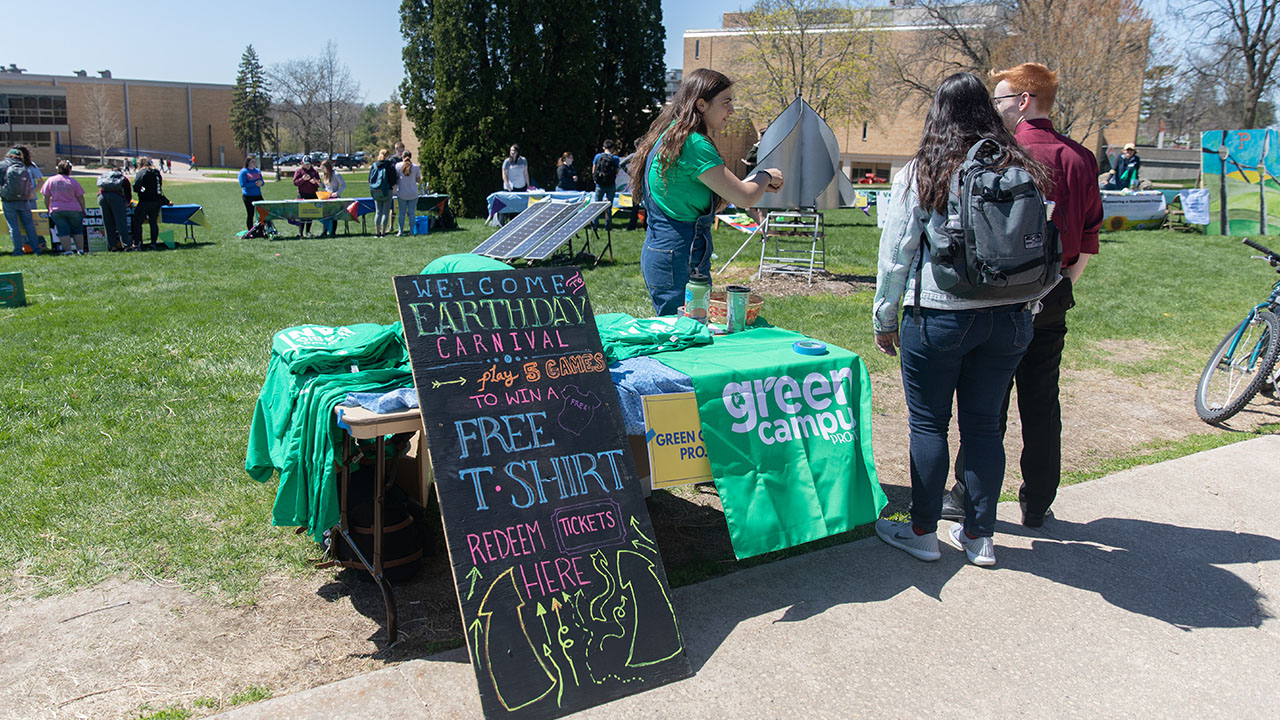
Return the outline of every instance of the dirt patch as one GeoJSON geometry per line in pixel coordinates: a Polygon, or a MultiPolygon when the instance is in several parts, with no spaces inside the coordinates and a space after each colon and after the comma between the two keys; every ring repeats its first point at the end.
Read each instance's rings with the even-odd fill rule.
{"type": "MultiPolygon", "coordinates": [[[[134,716],[144,704],[154,709],[182,705],[201,717],[223,708],[233,694],[253,685],[265,686],[277,697],[461,644],[462,631],[451,574],[443,552],[431,555],[414,581],[396,588],[402,637],[394,646],[385,644],[383,599],[356,571],[318,570],[304,577],[264,578],[256,605],[241,608],[202,597],[168,583],[112,581],[88,590],[40,599],[21,594],[4,598],[0,629],[0,718],[105,718],[134,716]]],[[[1062,386],[1064,431],[1063,464],[1066,471],[1096,467],[1099,460],[1131,454],[1145,444],[1212,430],[1197,418],[1192,403],[1195,376],[1154,380],[1117,377],[1101,370],[1065,371],[1062,386]]],[[[710,487],[655,494],[648,504],[668,568],[674,577],[710,568],[730,569],[735,565],[717,494],[710,487]]],[[[907,413],[898,374],[884,373],[872,377],[874,406],[873,441],[881,481],[894,512],[909,505],[907,413]]],[[[1234,419],[1230,429],[1245,430],[1280,421],[1280,402],[1259,397],[1234,419]]],[[[1006,490],[1016,491],[1018,480],[1019,428],[1016,411],[1010,421],[1006,490]]],[[[1152,349],[1117,344],[1116,354],[1139,357],[1152,349]]],[[[952,428],[953,451],[959,434],[952,428]]]]}
{"type": "Polygon", "coordinates": [[[834,295],[845,296],[864,291],[875,291],[875,277],[869,275],[835,274],[824,271],[815,272],[811,283],[807,275],[779,274],[768,274],[758,278],[756,268],[731,268],[722,275],[713,275],[713,281],[718,289],[730,284],[741,284],[749,286],[754,293],[764,296],[815,295],[834,295]]]}

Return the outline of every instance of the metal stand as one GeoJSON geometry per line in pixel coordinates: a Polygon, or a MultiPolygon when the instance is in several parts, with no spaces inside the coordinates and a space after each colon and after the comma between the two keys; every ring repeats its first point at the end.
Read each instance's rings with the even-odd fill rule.
{"type": "Polygon", "coordinates": [[[774,211],[769,213],[762,228],[764,236],[762,246],[758,273],[761,278],[766,274],[805,275],[811,285],[814,272],[825,270],[825,236],[822,213],[810,210],[774,211]]]}
{"type": "MultiPolygon", "coordinates": [[[[378,435],[375,439],[375,468],[373,506],[373,556],[371,560],[363,555],[351,534],[349,519],[349,498],[350,464],[358,461],[364,452],[353,452],[352,435],[346,434],[343,439],[342,462],[338,470],[338,489],[340,500],[340,520],[338,531],[341,539],[369,573],[383,596],[386,615],[388,643],[395,643],[398,638],[396,601],[390,584],[384,576],[382,559],[384,527],[383,511],[386,481],[385,468],[385,456],[386,440],[384,435],[378,435]]],[[[406,437],[409,433],[402,436],[395,436],[397,440],[406,437]]]]}

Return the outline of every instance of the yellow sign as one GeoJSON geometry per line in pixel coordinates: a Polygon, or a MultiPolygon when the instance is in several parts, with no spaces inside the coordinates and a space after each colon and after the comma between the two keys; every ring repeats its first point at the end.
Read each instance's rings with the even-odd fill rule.
{"type": "Polygon", "coordinates": [[[643,396],[642,400],[646,431],[645,435],[650,464],[652,488],[658,489],[713,480],[712,472],[702,438],[702,432],[696,397],[692,392],[643,396]]]}
{"type": "Polygon", "coordinates": [[[33,211],[33,222],[37,236],[45,237],[50,235],[49,226],[50,226],[49,213],[46,209],[45,211],[33,211]]]}
{"type": "Polygon", "coordinates": [[[303,202],[298,204],[298,219],[319,219],[323,217],[323,207],[321,203],[311,202],[303,202]]]}

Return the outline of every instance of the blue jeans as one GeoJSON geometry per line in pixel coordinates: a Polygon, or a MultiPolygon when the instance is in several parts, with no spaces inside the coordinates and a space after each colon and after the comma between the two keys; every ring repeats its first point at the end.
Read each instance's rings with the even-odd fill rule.
{"type": "Polygon", "coordinates": [[[409,224],[408,233],[413,235],[414,231],[414,224],[416,213],[417,197],[411,199],[397,198],[398,225],[401,233],[405,233],[405,223],[407,218],[409,224]]]}
{"type": "Polygon", "coordinates": [[[710,213],[691,222],[672,220],[651,199],[646,198],[647,229],[640,260],[642,274],[656,314],[660,316],[674,315],[684,300],[686,284],[691,273],[696,272],[709,275],[712,246],[710,233],[714,215],[710,213]]]}
{"type": "MultiPolygon", "coordinates": [[[[597,202],[601,201],[607,198],[610,203],[610,207],[605,212],[607,229],[611,230],[612,224],[612,204],[617,192],[616,187],[611,186],[607,187],[597,185],[594,192],[593,200],[597,202]]],[[[598,227],[598,216],[593,222],[593,227],[598,227]]]]}
{"type": "Polygon", "coordinates": [[[99,204],[102,211],[103,224],[107,241],[108,249],[118,249],[130,243],[130,232],[125,201],[122,194],[102,192],[99,196],[99,204]]]}
{"type": "Polygon", "coordinates": [[[1008,385],[1033,336],[1033,315],[1023,306],[1007,306],[959,311],[920,309],[918,319],[913,308],[905,308],[900,329],[901,371],[909,414],[912,497],[912,524],[919,530],[932,533],[937,529],[949,467],[948,429],[954,399],[958,412],[958,422],[964,453],[962,473],[968,498],[964,529],[972,537],[993,536],[997,504],[1005,470],[1001,411],[1008,385]]]}
{"type": "Polygon", "coordinates": [[[2,206],[3,212],[13,243],[13,255],[18,256],[24,255],[23,244],[30,245],[37,256],[41,253],[38,237],[35,230],[34,222],[28,200],[3,201],[2,206]]]}

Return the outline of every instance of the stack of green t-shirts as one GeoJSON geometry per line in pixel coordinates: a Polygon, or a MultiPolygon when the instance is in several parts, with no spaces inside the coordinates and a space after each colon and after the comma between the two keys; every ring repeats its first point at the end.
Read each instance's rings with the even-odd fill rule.
{"type": "Polygon", "coordinates": [[[632,357],[684,349],[690,347],[710,344],[712,339],[708,326],[685,316],[675,316],[638,319],[624,313],[596,315],[596,323],[607,361],[612,363],[632,357]]]}
{"type": "Polygon", "coordinates": [[[339,509],[335,478],[335,463],[340,441],[332,410],[351,392],[386,392],[413,384],[400,322],[385,326],[367,323],[343,327],[299,326],[283,330],[274,335],[270,365],[254,412],[245,465],[246,471],[258,482],[269,482],[275,470],[280,472],[280,482],[273,510],[273,526],[305,526],[318,542],[325,530],[338,523],[339,509]]]}

